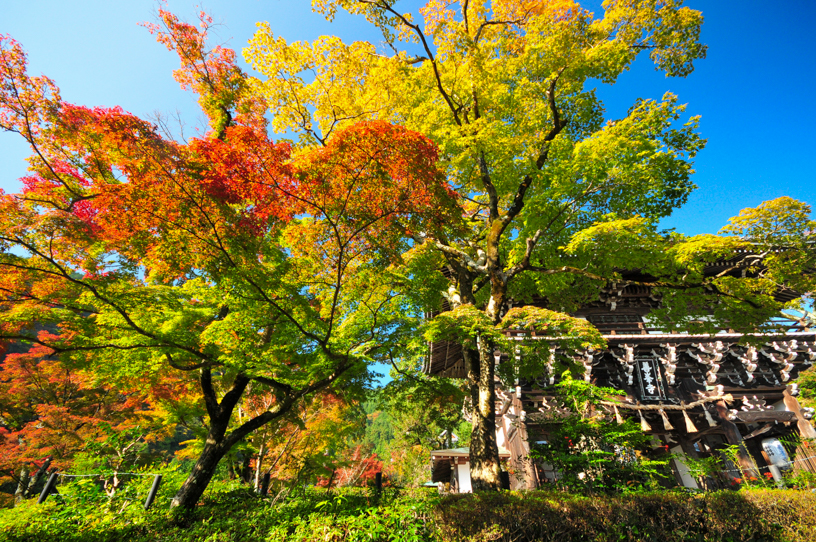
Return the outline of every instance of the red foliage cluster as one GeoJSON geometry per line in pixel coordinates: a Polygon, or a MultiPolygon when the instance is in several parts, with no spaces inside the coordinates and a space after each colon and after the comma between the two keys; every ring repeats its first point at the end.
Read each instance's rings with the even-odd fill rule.
{"type": "MultiPolygon", "coordinates": [[[[71,367],[54,356],[52,350],[41,346],[33,346],[26,353],[8,353],[0,363],[0,417],[4,421],[0,431],[0,475],[14,478],[21,465],[28,464],[37,467],[47,458],[52,458],[52,468],[64,469],[70,465],[75,454],[88,449],[89,444],[103,440],[108,435],[102,426],[118,431],[133,427],[145,420],[146,396],[136,393],[114,388],[108,384],[99,382],[91,372],[71,367]]],[[[43,340],[55,340],[59,338],[43,330],[40,335],[43,340]]]]}
{"type": "Polygon", "coordinates": [[[436,166],[437,147],[422,135],[381,121],[363,122],[336,132],[324,146],[293,159],[290,144],[270,142],[265,130],[262,104],[246,88],[246,78],[235,63],[234,52],[219,48],[205,50],[206,32],[211,20],[202,13],[200,29],[179,21],[173,14],[160,10],[163,27],[147,25],[160,41],[179,54],[182,65],[175,78],[198,93],[214,131],[183,144],[161,137],[155,126],[118,108],[90,108],[64,103],[51,80],[28,77],[23,50],[10,38],[0,37],[0,60],[2,83],[0,94],[0,127],[20,132],[38,152],[21,196],[26,202],[40,204],[39,214],[75,221],[71,244],[102,243],[105,248],[174,274],[182,274],[185,268],[203,268],[215,255],[216,239],[261,237],[266,230],[300,215],[309,215],[341,232],[344,239],[323,240],[319,234],[303,232],[302,243],[338,242],[356,246],[357,251],[394,246],[399,237],[418,229],[417,219],[443,221],[453,196],[436,166]],[[177,246],[186,246],[189,258],[182,262],[177,246]],[[14,89],[26,89],[19,96],[14,89]]]}
{"type": "Polygon", "coordinates": [[[355,487],[366,486],[373,484],[376,474],[383,471],[383,462],[379,460],[376,454],[365,455],[362,445],[357,445],[349,450],[343,461],[343,466],[335,469],[332,477],[326,478],[320,478],[316,484],[319,487],[327,487],[331,483],[332,487],[347,487],[351,486],[355,487]]]}
{"type": "MultiPolygon", "coordinates": [[[[0,388],[6,399],[0,431],[0,468],[11,473],[15,465],[53,455],[56,467],[97,436],[99,424],[130,425],[145,398],[95,381],[91,372],[72,370],[58,356],[73,350],[76,360],[91,355],[89,349],[74,348],[80,336],[93,343],[94,311],[86,296],[115,309],[138,334],[143,332],[111,298],[141,295],[151,285],[210,271],[214,281],[227,266],[243,279],[257,272],[267,253],[295,258],[306,255],[316,268],[339,269],[368,251],[392,251],[406,240],[406,234],[419,229],[418,219],[442,221],[454,198],[436,166],[437,151],[433,143],[417,133],[382,122],[363,122],[338,131],[320,148],[294,155],[290,144],[271,142],[266,131],[265,102],[251,92],[246,75],[238,68],[233,51],[219,47],[206,50],[207,31],[212,20],[202,12],[198,28],[161,9],[161,25],[146,25],[182,62],[174,76],[184,88],[195,90],[212,131],[182,143],[163,136],[157,126],[119,108],[92,108],[65,103],[51,79],[28,76],[23,48],[8,36],[0,36],[0,128],[21,134],[34,150],[22,194],[0,194],[0,287],[1,337],[17,340],[31,323],[58,322],[62,333],[41,339],[58,351],[35,346],[28,353],[8,355],[0,368],[0,388]],[[30,255],[23,258],[4,250],[13,245],[30,255]],[[102,295],[97,287],[115,285],[116,292],[102,295]]],[[[368,479],[379,466],[374,457],[353,457],[347,476],[368,479]]],[[[161,333],[149,335],[154,342],[144,348],[157,348],[161,333]]],[[[203,354],[194,346],[184,346],[183,353],[203,354]]]]}
{"type": "Polygon", "coordinates": [[[144,24],[150,32],[157,35],[158,41],[177,53],[181,61],[181,68],[174,71],[174,77],[184,89],[191,89],[198,94],[200,107],[209,116],[213,130],[219,132],[232,122],[261,130],[267,125],[263,116],[266,110],[266,104],[264,100],[248,90],[245,76],[235,62],[235,54],[233,50],[217,46],[210,50],[206,48],[207,34],[213,19],[203,11],[199,13],[199,27],[180,21],[177,16],[164,9],[159,9],[159,16],[164,26],[151,23],[144,24]]]}

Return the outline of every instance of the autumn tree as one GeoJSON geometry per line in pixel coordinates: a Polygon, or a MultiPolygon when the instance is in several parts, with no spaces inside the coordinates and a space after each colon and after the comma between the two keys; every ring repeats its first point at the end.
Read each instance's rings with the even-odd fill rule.
{"type": "Polygon", "coordinates": [[[599,286],[621,280],[621,270],[634,270],[665,299],[660,321],[665,327],[713,329],[717,326],[756,331],[783,307],[771,295],[783,283],[805,293],[813,288],[801,271],[813,267],[812,226],[808,235],[808,211],[799,202],[779,201],[742,221],[738,219],[720,236],[687,237],[659,231],[656,223],[686,201],[692,189],[692,160],[705,143],[697,133],[698,117],[687,117],[676,96],[637,100],[622,119],[607,119],[595,86],[612,83],[643,54],[668,76],[682,77],[692,73],[694,62],[705,57],[706,47],[699,42],[702,13],[683,6],[681,0],[606,0],[599,16],[571,0],[430,0],[416,13],[406,13],[391,0],[314,0],[313,7],[331,19],[339,8],[360,16],[383,32],[383,49],[367,42],[345,43],[335,36],[290,44],[262,23],[244,56],[265,77],[253,84],[269,105],[274,130],[299,132],[301,148],[320,145],[345,126],[360,119],[388,120],[424,134],[438,144],[447,179],[459,195],[460,216],[444,232],[405,229],[415,237],[415,245],[405,273],[416,296],[430,313],[441,309],[443,291],[450,309],[431,322],[428,338],[455,340],[462,344],[472,407],[471,474],[475,489],[498,487],[500,469],[495,434],[495,354],[505,348],[502,331],[515,326],[573,335],[573,347],[603,347],[601,335],[587,323],[567,316],[582,303],[596,299],[599,286]],[[733,268],[753,270],[747,274],[704,277],[703,262],[747,253],[733,268]],[[786,216],[787,235],[769,225],[775,215],[786,216]]]}
{"type": "MultiPolygon", "coordinates": [[[[63,363],[60,359],[50,356],[50,350],[39,345],[23,349],[18,345],[12,345],[0,364],[0,480],[12,480],[16,485],[15,500],[19,501],[31,496],[51,470],[68,468],[78,456],[83,454],[101,463],[106,463],[110,470],[117,470],[138,460],[149,433],[156,433],[147,396],[122,388],[118,390],[96,378],[92,372],[63,363]],[[118,440],[115,446],[110,446],[114,440],[118,440]]],[[[55,336],[46,331],[40,331],[39,336],[44,341],[55,340],[55,336]]]]}
{"type": "Polygon", "coordinates": [[[221,458],[256,429],[282,419],[301,400],[331,386],[358,386],[365,380],[366,364],[387,350],[401,303],[383,270],[410,242],[404,230],[424,231],[445,220],[451,194],[436,167],[436,146],[420,134],[376,119],[346,126],[332,133],[319,149],[295,153],[289,144],[272,142],[266,132],[265,101],[253,94],[230,49],[205,46],[210,19],[203,13],[198,28],[161,9],[160,24],[147,26],[182,62],[175,76],[182,86],[195,92],[211,126],[209,133],[181,142],[162,135],[155,125],[117,108],[91,108],[64,103],[53,80],[28,75],[23,47],[7,36],[0,37],[0,127],[23,137],[31,147],[30,171],[21,194],[0,194],[0,340],[29,342],[64,361],[84,364],[111,382],[156,381],[169,374],[195,374],[206,420],[206,438],[191,473],[171,504],[191,509],[203,493],[221,458]],[[251,393],[272,394],[268,407],[236,422],[234,412],[241,401],[251,393]],[[37,325],[59,329],[59,335],[43,337],[34,332],[37,325]]]}
{"type": "MultiPolygon", "coordinates": [[[[357,407],[357,398],[344,394],[344,390],[331,391],[325,390],[300,401],[280,423],[263,427],[249,438],[254,458],[254,481],[256,489],[260,488],[261,481],[266,474],[281,485],[291,487],[299,483],[316,483],[321,480],[325,482],[331,478],[333,483],[339,481],[332,473],[346,466],[343,455],[351,455],[351,445],[363,428],[362,413],[357,407]]],[[[256,395],[244,404],[245,415],[252,416],[256,411],[269,409],[267,402],[274,401],[274,397],[256,395]]]]}

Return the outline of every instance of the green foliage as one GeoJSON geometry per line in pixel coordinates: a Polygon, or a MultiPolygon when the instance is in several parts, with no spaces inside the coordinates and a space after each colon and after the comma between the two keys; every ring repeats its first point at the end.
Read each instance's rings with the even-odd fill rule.
{"type": "Polygon", "coordinates": [[[681,459],[682,463],[687,467],[690,475],[699,481],[708,477],[712,477],[723,471],[724,467],[721,457],[717,456],[704,457],[700,458],[693,458],[687,455],[683,455],[681,459]]]}
{"type": "Polygon", "coordinates": [[[812,490],[816,489],[816,474],[802,469],[790,471],[784,474],[784,479],[786,487],[803,490],[812,490]]]}
{"type": "Polygon", "coordinates": [[[624,492],[658,487],[659,482],[670,476],[668,456],[652,457],[653,437],[644,433],[638,423],[631,419],[627,419],[619,425],[604,411],[599,408],[601,401],[607,401],[621,393],[616,390],[598,387],[584,381],[574,379],[565,371],[561,380],[553,389],[558,400],[571,410],[571,414],[553,416],[546,425],[547,443],[534,445],[530,457],[550,463],[560,474],[557,486],[576,492],[624,492]]]}
{"type": "Polygon", "coordinates": [[[429,516],[438,499],[432,491],[399,492],[387,488],[380,496],[364,488],[350,488],[328,492],[323,489],[309,488],[292,494],[287,498],[281,496],[262,499],[246,488],[234,482],[213,482],[202,500],[202,506],[192,513],[170,512],[166,506],[172,496],[171,489],[183,480],[176,472],[168,471],[156,502],[150,510],[144,511],[141,505],[153,478],[145,478],[129,482],[127,491],[110,500],[91,481],[80,481],[60,486],[61,498],[52,497],[42,505],[30,500],[14,509],[0,511],[0,541],[33,541],[98,542],[109,541],[150,542],[161,540],[177,542],[250,540],[293,541],[384,540],[414,542],[431,539],[429,516]]]}
{"type": "Polygon", "coordinates": [[[362,405],[367,416],[365,434],[363,438],[363,443],[373,451],[380,458],[388,458],[388,446],[394,438],[394,421],[390,413],[386,410],[380,410],[377,399],[371,399],[362,405]]]}
{"type": "Polygon", "coordinates": [[[816,406],[816,368],[810,368],[800,374],[799,379],[797,380],[800,390],[800,395],[799,400],[802,406],[811,407],[816,406]]]}
{"type": "Polygon", "coordinates": [[[454,309],[440,314],[425,324],[424,336],[430,342],[444,340],[459,343],[471,341],[479,337],[483,340],[501,341],[504,337],[485,313],[470,304],[462,304],[454,309]]]}
{"type": "Polygon", "coordinates": [[[380,412],[367,431],[373,432],[378,429],[376,425],[381,416],[386,416],[391,429],[391,439],[382,445],[385,472],[396,484],[408,487],[420,486],[431,479],[428,468],[431,450],[468,445],[470,432],[468,423],[463,419],[462,406],[464,395],[463,386],[454,380],[424,375],[415,367],[407,368],[392,371],[393,380],[379,392],[378,397],[380,412]]]}
{"type": "Polygon", "coordinates": [[[104,439],[88,442],[83,453],[78,454],[73,465],[72,472],[90,472],[126,470],[148,462],[150,456],[148,443],[144,441],[145,430],[139,426],[117,431],[108,424],[104,423],[99,426],[104,435],[104,439]]]}
{"type": "Polygon", "coordinates": [[[607,344],[597,329],[584,319],[573,317],[563,313],[537,307],[525,306],[510,309],[503,318],[499,326],[503,330],[527,330],[533,332],[537,336],[552,337],[554,342],[559,348],[572,350],[581,349],[603,349],[607,344]]]}
{"type": "MultiPolygon", "coordinates": [[[[364,541],[424,542],[496,541],[693,542],[812,542],[816,523],[816,494],[808,491],[774,490],[729,491],[695,495],[669,491],[611,496],[601,499],[547,491],[464,494],[441,498],[432,490],[397,491],[386,489],[381,495],[359,488],[328,492],[320,489],[308,489],[295,496],[263,499],[232,483],[214,482],[195,511],[187,513],[171,512],[159,505],[145,512],[137,501],[123,508],[121,500],[107,504],[88,483],[60,487],[74,498],[61,504],[54,498],[39,506],[30,500],[14,509],[0,510],[0,542],[117,542],[125,539],[129,542],[276,541],[316,542],[364,541]]],[[[139,492],[144,491],[150,479],[138,485],[139,492]]],[[[171,495],[160,492],[161,499],[169,499],[171,495]]]]}
{"type": "Polygon", "coordinates": [[[722,229],[721,233],[736,235],[762,246],[778,248],[800,245],[803,239],[813,234],[816,222],[810,219],[811,207],[804,203],[789,197],[781,197],[763,203],[756,208],[743,209],[738,216],[729,219],[729,224],[722,229]]]}
{"type": "Polygon", "coordinates": [[[443,312],[424,324],[424,336],[429,341],[447,340],[458,343],[471,342],[478,337],[482,341],[486,341],[505,352],[519,351],[521,359],[503,363],[498,368],[499,375],[505,383],[514,383],[516,379],[540,376],[550,360],[552,348],[567,350],[590,349],[603,349],[607,345],[600,332],[585,319],[572,317],[565,313],[532,306],[517,307],[509,310],[496,326],[486,314],[470,304],[464,304],[451,311],[443,312]],[[540,340],[518,341],[504,334],[508,330],[524,330],[540,340]]]}
{"type": "Polygon", "coordinates": [[[711,332],[721,328],[731,328],[742,332],[769,331],[779,326],[779,315],[790,321],[813,325],[807,299],[798,299],[787,304],[773,299],[781,286],[800,292],[810,292],[816,288],[816,246],[814,236],[816,223],[810,219],[811,206],[788,197],[782,197],[762,203],[756,208],[743,209],[718,235],[702,235],[686,238],[676,235],[666,253],[673,265],[664,264],[659,276],[668,283],[681,279],[688,285],[681,291],[670,287],[656,289],[662,296],[663,308],[652,313],[664,327],[691,332],[711,332]],[[731,273],[722,273],[715,277],[703,277],[703,269],[707,262],[739,257],[743,258],[731,273]],[[699,318],[702,309],[709,314],[707,318],[699,318]]]}
{"type": "Polygon", "coordinates": [[[514,356],[497,366],[497,373],[507,386],[514,386],[517,379],[529,379],[539,377],[547,372],[550,363],[556,361],[554,352],[555,348],[568,351],[603,349],[607,344],[598,330],[584,319],[572,317],[564,313],[531,306],[511,308],[497,327],[504,330],[522,330],[530,332],[532,337],[540,338],[518,341],[511,337],[502,336],[501,340],[495,342],[506,352],[516,352],[518,359],[514,356]]]}

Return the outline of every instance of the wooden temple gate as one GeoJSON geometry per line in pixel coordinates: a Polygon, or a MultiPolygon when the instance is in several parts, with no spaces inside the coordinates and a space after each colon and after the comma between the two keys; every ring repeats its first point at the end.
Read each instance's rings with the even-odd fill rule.
{"type": "MultiPolygon", "coordinates": [[[[600,386],[616,388],[627,394],[621,403],[605,405],[612,411],[629,411],[640,418],[644,429],[672,451],[694,458],[710,457],[726,446],[738,445],[738,464],[732,469],[758,478],[772,462],[762,443],[773,437],[785,441],[794,469],[816,473],[816,439],[816,432],[810,422],[813,412],[798,405],[796,377],[816,361],[816,331],[795,328],[783,333],[744,335],[727,330],[714,334],[664,333],[650,326],[648,313],[660,303],[645,288],[614,284],[601,292],[600,301],[577,311],[573,316],[586,318],[602,332],[609,347],[604,351],[555,352],[555,357],[570,357],[584,367],[584,379],[600,386]]],[[[531,443],[546,438],[546,422],[563,408],[548,391],[559,379],[552,362],[538,378],[519,382],[515,389],[505,389],[497,379],[497,436],[500,445],[508,450],[514,475],[513,489],[533,489],[556,475],[531,463],[528,457],[531,443]]],[[[433,344],[425,368],[428,373],[457,378],[465,378],[461,346],[442,342],[433,344]]],[[[521,330],[507,332],[518,341],[548,340],[521,330]]],[[[682,465],[674,465],[678,484],[691,485],[682,465]]],[[[501,357],[508,361],[511,353],[501,357]]]]}

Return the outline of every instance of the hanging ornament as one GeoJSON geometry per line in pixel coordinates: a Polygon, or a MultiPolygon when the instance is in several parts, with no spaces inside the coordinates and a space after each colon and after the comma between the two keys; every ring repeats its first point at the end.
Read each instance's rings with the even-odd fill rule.
{"type": "Polygon", "coordinates": [[[642,412],[638,409],[639,418],[640,416],[641,429],[645,432],[651,431],[652,428],[643,416],[642,412]]]}
{"type": "Polygon", "coordinates": [[[659,409],[659,412],[662,418],[665,430],[669,431],[674,430],[674,427],[672,426],[666,413],[663,409],[659,409]]]}
{"type": "Polygon", "coordinates": [[[693,433],[698,432],[698,430],[692,421],[686,410],[683,410],[683,415],[686,425],[686,431],[689,433],[693,433]]]}
{"type": "Polygon", "coordinates": [[[613,405],[613,408],[617,424],[623,424],[623,420],[616,406],[617,405],[613,405]]]}
{"type": "Polygon", "coordinates": [[[711,427],[715,427],[717,424],[713,418],[708,410],[704,408],[704,412],[705,414],[706,420],[711,427]]]}

